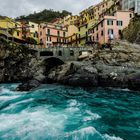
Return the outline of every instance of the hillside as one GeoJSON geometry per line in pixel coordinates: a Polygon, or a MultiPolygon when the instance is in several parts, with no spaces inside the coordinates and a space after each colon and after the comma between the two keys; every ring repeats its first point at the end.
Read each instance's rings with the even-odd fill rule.
{"type": "Polygon", "coordinates": [[[42,11],[37,13],[35,11],[34,13],[27,16],[23,16],[25,15],[16,18],[16,20],[26,20],[38,23],[45,22],[50,22],[55,19],[58,18],[62,18],[70,14],[71,14],[71,13],[65,10],[62,11],[62,12],[51,10],[53,9],[49,10],[46,9],[42,11]]]}
{"type": "Polygon", "coordinates": [[[135,43],[140,44],[140,17],[135,17],[130,23],[128,27],[125,29],[124,28],[123,35],[124,39],[132,43],[135,43]]]}

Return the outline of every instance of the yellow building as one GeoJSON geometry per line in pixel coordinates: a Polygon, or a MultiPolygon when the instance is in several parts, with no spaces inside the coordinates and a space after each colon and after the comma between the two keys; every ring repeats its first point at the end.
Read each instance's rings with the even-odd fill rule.
{"type": "Polygon", "coordinates": [[[39,25],[37,23],[31,22],[29,20],[28,26],[29,24],[30,36],[30,37],[34,38],[37,42],[39,42],[38,33],[38,29],[39,25]]]}
{"type": "Polygon", "coordinates": [[[80,21],[78,29],[78,45],[83,45],[90,41],[91,39],[92,38],[88,38],[88,32],[90,28],[102,20],[102,18],[106,15],[114,14],[117,10],[118,8],[119,10],[119,0],[103,0],[103,1],[96,5],[92,6],[90,6],[90,7],[86,9],[81,12],[80,11],[80,16],[79,21],[80,21]]]}
{"type": "Polygon", "coordinates": [[[78,27],[77,27],[74,25],[70,25],[66,28],[68,29],[67,37],[67,41],[68,45],[72,45],[73,46],[78,44],[77,37],[78,31],[78,27]]]}
{"type": "Polygon", "coordinates": [[[4,35],[11,36],[11,38],[12,38],[15,39],[13,38],[18,39],[22,39],[22,33],[21,24],[19,22],[15,22],[13,19],[6,17],[0,16],[0,30],[6,31],[5,32],[6,34],[4,35]]]}
{"type": "Polygon", "coordinates": [[[79,16],[77,15],[69,15],[65,17],[64,16],[63,22],[64,26],[73,25],[77,25],[79,22],[79,16]]]}

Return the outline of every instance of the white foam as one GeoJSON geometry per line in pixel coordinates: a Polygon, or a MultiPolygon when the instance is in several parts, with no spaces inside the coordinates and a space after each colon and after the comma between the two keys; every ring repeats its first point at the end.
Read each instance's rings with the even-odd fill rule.
{"type": "Polygon", "coordinates": [[[18,97],[20,96],[0,96],[0,101],[6,101],[17,98],[18,97]]]}
{"type": "Polygon", "coordinates": [[[76,130],[72,132],[66,133],[65,137],[68,138],[68,137],[72,137],[73,139],[74,140],[82,140],[84,138],[88,137],[89,135],[93,135],[92,136],[96,134],[98,134],[98,132],[94,127],[90,126],[89,127],[78,129],[80,130],[76,130]]]}
{"type": "Polygon", "coordinates": [[[83,121],[86,121],[97,120],[101,118],[101,116],[96,113],[92,113],[91,111],[87,110],[86,109],[86,113],[91,116],[88,116],[84,117],[83,121]]]}
{"type": "Polygon", "coordinates": [[[77,106],[77,104],[78,104],[76,100],[70,100],[68,101],[69,105],[67,106],[72,107],[77,106]]]}
{"type": "Polygon", "coordinates": [[[12,129],[15,131],[10,133],[5,134],[5,136],[6,138],[18,136],[22,138],[24,135],[25,137],[28,132],[30,136],[28,136],[28,138],[32,136],[36,136],[36,135],[40,136],[46,134],[49,138],[49,136],[51,137],[55,136],[56,137],[62,133],[63,133],[64,127],[65,122],[67,118],[65,114],[62,113],[64,112],[49,112],[47,109],[43,108],[38,108],[36,112],[36,109],[35,112],[24,111],[18,114],[1,114],[0,117],[0,128],[1,132],[4,131],[8,131],[6,130],[12,129]]]}
{"type": "Polygon", "coordinates": [[[122,138],[114,136],[110,136],[107,134],[106,134],[103,136],[105,140],[124,140],[122,138]]]}

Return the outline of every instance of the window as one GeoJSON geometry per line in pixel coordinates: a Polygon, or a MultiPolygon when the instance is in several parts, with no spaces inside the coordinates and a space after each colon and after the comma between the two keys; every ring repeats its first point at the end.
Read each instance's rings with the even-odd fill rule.
{"type": "Polygon", "coordinates": [[[108,34],[114,34],[114,33],[113,29],[108,29],[108,34]]]}
{"type": "Polygon", "coordinates": [[[98,25],[96,28],[96,31],[98,31],[98,25]]]}
{"type": "Polygon", "coordinates": [[[40,36],[42,36],[42,31],[40,31],[40,36]]]}
{"type": "Polygon", "coordinates": [[[113,25],[113,20],[109,19],[108,21],[107,19],[107,25],[113,25]]]}
{"type": "Polygon", "coordinates": [[[70,50],[70,56],[74,56],[74,51],[72,50],[70,50]]]}
{"type": "Polygon", "coordinates": [[[58,54],[60,56],[62,56],[62,51],[59,51],[58,54]]]}
{"type": "Polygon", "coordinates": [[[63,32],[63,37],[67,36],[66,35],[66,32],[63,32]]]}
{"type": "Polygon", "coordinates": [[[123,21],[117,21],[117,26],[123,26],[123,21]]]}
{"type": "Polygon", "coordinates": [[[50,35],[50,29],[47,29],[47,34],[50,35]]]}
{"type": "Polygon", "coordinates": [[[87,23],[86,25],[86,29],[88,27],[87,23]]]}
{"type": "Polygon", "coordinates": [[[101,27],[103,27],[103,20],[101,23],[101,27]]]}
{"type": "Polygon", "coordinates": [[[79,33],[80,31],[80,26],[79,28],[79,33]]]}
{"type": "Polygon", "coordinates": [[[130,18],[132,18],[132,14],[130,14],[130,18]]]}
{"type": "Polygon", "coordinates": [[[51,36],[50,38],[50,43],[51,41],[51,36]]]}
{"type": "Polygon", "coordinates": [[[98,34],[97,33],[96,38],[97,42],[99,38],[98,34]]]}
{"type": "Polygon", "coordinates": [[[103,29],[101,32],[101,36],[105,35],[104,34],[103,29]]]}
{"type": "Polygon", "coordinates": [[[80,39],[80,35],[79,33],[79,37],[80,39]]]}
{"type": "Polygon", "coordinates": [[[17,36],[19,36],[19,32],[17,32],[17,36]]]}
{"type": "Polygon", "coordinates": [[[57,35],[60,36],[60,31],[57,31],[57,35]]]}
{"type": "Polygon", "coordinates": [[[33,28],[36,26],[32,25],[32,29],[33,28]]]}

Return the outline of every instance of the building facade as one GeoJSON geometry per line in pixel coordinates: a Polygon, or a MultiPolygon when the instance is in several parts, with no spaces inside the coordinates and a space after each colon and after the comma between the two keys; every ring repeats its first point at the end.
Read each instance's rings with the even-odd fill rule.
{"type": "Polygon", "coordinates": [[[79,45],[83,45],[90,42],[91,40],[88,36],[88,32],[90,28],[98,23],[103,19],[105,15],[113,15],[119,8],[120,10],[120,4],[119,0],[104,0],[98,4],[94,6],[92,6],[87,9],[86,9],[80,13],[80,18],[79,22],[80,20],[79,26],[78,39],[79,45]]]}
{"type": "Polygon", "coordinates": [[[66,44],[67,30],[65,27],[57,24],[53,25],[54,24],[47,24],[46,27],[46,39],[47,37],[46,41],[47,39],[46,44],[48,46],[56,46],[65,45],[66,44]]]}
{"type": "Polygon", "coordinates": [[[97,42],[101,44],[109,43],[108,42],[110,33],[111,34],[112,34],[115,40],[121,38],[122,36],[122,30],[128,26],[131,19],[133,18],[134,14],[133,12],[129,11],[118,11],[113,15],[115,16],[104,16],[103,20],[102,20],[97,24],[93,26],[94,27],[89,30],[89,37],[93,42],[97,42]]]}
{"type": "Polygon", "coordinates": [[[78,39],[77,41],[78,35],[77,37],[78,33],[78,27],[74,25],[71,25],[67,26],[67,32],[68,30],[67,35],[67,45],[73,46],[77,46],[78,44],[78,39]]]}
{"type": "Polygon", "coordinates": [[[28,22],[30,33],[30,37],[34,39],[35,41],[36,39],[37,44],[39,42],[38,35],[38,29],[39,25],[36,23],[28,21],[30,22],[28,22]]]}

